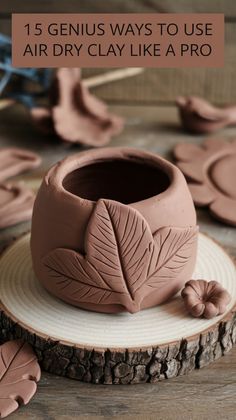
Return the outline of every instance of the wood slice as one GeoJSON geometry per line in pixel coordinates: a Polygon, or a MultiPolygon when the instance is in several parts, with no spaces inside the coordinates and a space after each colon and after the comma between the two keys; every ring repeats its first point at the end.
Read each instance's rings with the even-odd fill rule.
{"type": "Polygon", "coordinates": [[[0,321],[2,341],[15,338],[22,338],[33,345],[43,369],[49,372],[88,382],[110,384],[122,384],[148,382],[156,382],[162,379],[184,374],[196,368],[201,368],[229,351],[236,340],[236,270],[233,262],[223,249],[208,237],[200,234],[196,268],[193,277],[219,281],[229,292],[232,298],[225,314],[210,320],[193,318],[187,314],[180,296],[175,297],[167,303],[132,315],[124,313],[114,315],[95,313],[73,307],[53,297],[40,284],[33,274],[29,242],[30,237],[28,233],[8,247],[0,259],[0,288],[1,304],[0,321]]]}

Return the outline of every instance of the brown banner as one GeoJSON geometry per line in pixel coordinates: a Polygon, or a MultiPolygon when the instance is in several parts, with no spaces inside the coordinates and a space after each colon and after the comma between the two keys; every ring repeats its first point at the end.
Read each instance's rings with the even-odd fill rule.
{"type": "Polygon", "coordinates": [[[222,67],[224,63],[224,14],[219,14],[12,14],[12,65],[18,67],[130,67],[222,67]]]}

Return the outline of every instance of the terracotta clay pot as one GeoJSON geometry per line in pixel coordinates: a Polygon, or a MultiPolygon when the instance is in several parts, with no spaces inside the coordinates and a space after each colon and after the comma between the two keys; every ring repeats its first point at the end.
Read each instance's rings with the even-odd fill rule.
{"type": "Polygon", "coordinates": [[[31,244],[33,263],[36,276],[48,291],[68,303],[87,309],[102,312],[113,312],[128,311],[132,313],[164,302],[180,290],[191,277],[195,264],[197,244],[197,233],[195,209],[184,177],[177,167],[156,155],[139,150],[124,148],[108,148],[99,150],[91,150],[71,156],[51,168],[42,183],[36,199],[33,214],[31,244]]]}

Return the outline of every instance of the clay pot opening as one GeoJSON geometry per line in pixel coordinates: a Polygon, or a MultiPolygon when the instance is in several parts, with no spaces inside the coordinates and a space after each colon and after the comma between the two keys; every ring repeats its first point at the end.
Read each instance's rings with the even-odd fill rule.
{"type": "Polygon", "coordinates": [[[166,171],[159,167],[143,162],[133,160],[117,159],[109,159],[85,165],[74,170],[66,175],[62,183],[64,189],[73,194],[87,200],[97,201],[101,198],[115,200],[124,204],[128,204],[144,200],[157,195],[165,191],[170,186],[171,182],[170,177],[166,171]]]}

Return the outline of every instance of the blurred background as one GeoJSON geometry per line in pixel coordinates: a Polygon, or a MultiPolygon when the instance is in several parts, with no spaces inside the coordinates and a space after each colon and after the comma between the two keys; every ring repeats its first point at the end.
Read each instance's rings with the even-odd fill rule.
{"type": "MultiPolygon", "coordinates": [[[[168,104],[174,101],[176,95],[196,95],[206,97],[211,101],[218,104],[236,101],[236,56],[235,52],[236,36],[236,4],[235,0],[148,0],[111,0],[107,1],[97,0],[41,0],[37,1],[31,0],[0,0],[0,32],[10,35],[11,29],[11,13],[29,13],[50,12],[61,13],[65,12],[96,13],[145,13],[182,13],[211,13],[216,12],[225,14],[225,66],[221,69],[148,69],[140,76],[103,86],[98,87],[93,90],[96,95],[110,103],[143,104],[168,104]]],[[[86,69],[82,72],[85,77],[108,71],[110,69],[86,69]]]]}

